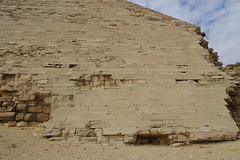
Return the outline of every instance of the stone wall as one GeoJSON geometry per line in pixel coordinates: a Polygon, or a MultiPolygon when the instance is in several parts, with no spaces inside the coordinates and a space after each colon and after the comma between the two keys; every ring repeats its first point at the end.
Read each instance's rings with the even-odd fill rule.
{"type": "Polygon", "coordinates": [[[202,39],[201,39],[199,44],[205,49],[207,49],[209,53],[209,55],[205,55],[205,57],[204,58],[211,63],[212,63],[222,71],[225,72],[233,78],[232,80],[236,80],[231,82],[232,84],[231,86],[226,88],[226,93],[229,95],[225,100],[227,103],[226,107],[228,108],[230,112],[232,117],[235,121],[238,127],[240,128],[240,62],[238,62],[234,64],[230,64],[225,67],[222,67],[223,63],[219,61],[219,57],[217,52],[213,52],[213,49],[208,47],[208,41],[204,40],[203,38],[204,38],[206,34],[203,32],[202,33],[200,28],[199,27],[196,31],[196,33],[202,36],[202,39]]]}
{"type": "Polygon", "coordinates": [[[2,0],[0,7],[0,33],[3,38],[0,39],[1,109],[0,121],[12,126],[16,125],[21,126],[35,124],[39,122],[47,121],[44,125],[44,136],[53,140],[72,140],[84,143],[115,144],[129,143],[136,144],[144,144],[148,143],[159,144],[184,143],[229,140],[235,140],[238,129],[229,113],[224,100],[227,96],[225,89],[231,85],[232,77],[218,70],[217,55],[207,48],[207,42],[203,39],[204,35],[197,26],[182,21],[122,0],[46,0],[36,1],[28,0],[24,1],[8,0],[2,0]]]}
{"type": "Polygon", "coordinates": [[[231,111],[231,115],[235,121],[238,127],[240,128],[240,62],[237,62],[239,63],[227,65],[226,67],[220,69],[223,71],[227,73],[233,77],[234,77],[236,81],[235,84],[227,88],[227,93],[229,96],[226,100],[226,101],[228,104],[227,106],[230,111],[231,111]]]}
{"type": "Polygon", "coordinates": [[[45,93],[41,92],[41,93],[35,92],[38,90],[38,86],[39,80],[34,79],[34,75],[26,74],[1,74],[0,89],[0,122],[4,122],[9,126],[22,126],[35,125],[39,122],[43,122],[48,121],[51,111],[51,107],[50,100],[51,96],[50,93],[45,93]]]}

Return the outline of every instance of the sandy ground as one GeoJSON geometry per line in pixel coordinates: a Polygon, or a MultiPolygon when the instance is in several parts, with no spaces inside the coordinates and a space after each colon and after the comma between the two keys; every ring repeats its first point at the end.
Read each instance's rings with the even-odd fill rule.
{"type": "Polygon", "coordinates": [[[98,159],[107,160],[158,160],[164,159],[173,160],[185,159],[200,160],[204,159],[217,160],[240,160],[240,140],[236,141],[214,143],[194,144],[188,146],[182,147],[161,146],[153,145],[143,145],[133,146],[135,145],[128,146],[124,145],[118,146],[106,146],[91,144],[83,144],[75,142],[50,141],[41,137],[42,132],[42,128],[38,127],[33,127],[23,128],[0,126],[0,159],[9,160],[70,160],[80,159],[89,160],[100,160],[98,159]]]}

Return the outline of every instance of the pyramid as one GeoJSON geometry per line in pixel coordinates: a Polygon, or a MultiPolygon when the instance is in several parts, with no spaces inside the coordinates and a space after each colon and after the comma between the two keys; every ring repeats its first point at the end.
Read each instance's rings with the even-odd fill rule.
{"type": "Polygon", "coordinates": [[[216,56],[207,46],[199,27],[151,10],[139,6],[123,0],[42,0],[36,1],[28,0],[24,1],[2,0],[0,10],[0,73],[1,77],[0,102],[0,122],[13,126],[33,126],[43,122],[45,128],[44,136],[53,140],[59,140],[78,141],[83,143],[112,144],[155,144],[188,143],[211,141],[234,140],[239,129],[229,113],[225,99],[227,99],[226,88],[234,83],[234,79],[225,73],[218,70],[221,63],[217,61],[216,56]]]}

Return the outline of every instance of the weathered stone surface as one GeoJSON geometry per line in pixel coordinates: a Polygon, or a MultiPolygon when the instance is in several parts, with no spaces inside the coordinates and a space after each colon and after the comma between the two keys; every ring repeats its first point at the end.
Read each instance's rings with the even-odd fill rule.
{"type": "Polygon", "coordinates": [[[12,96],[2,96],[4,97],[0,97],[0,102],[11,102],[12,100],[12,96]]]}
{"type": "Polygon", "coordinates": [[[94,131],[90,129],[86,128],[79,128],[81,129],[76,129],[76,134],[77,136],[86,137],[90,137],[94,135],[94,131]]]}
{"type": "Polygon", "coordinates": [[[0,113],[0,121],[6,122],[9,121],[13,121],[15,118],[15,114],[17,113],[13,112],[2,112],[4,113],[0,113]]]}
{"type": "Polygon", "coordinates": [[[49,106],[43,106],[43,113],[50,113],[51,111],[51,107],[49,106]]]}
{"type": "Polygon", "coordinates": [[[27,127],[28,126],[28,122],[22,121],[20,122],[19,122],[15,125],[18,127],[27,127]]]}
{"type": "Polygon", "coordinates": [[[54,128],[50,130],[45,130],[43,134],[43,136],[48,138],[51,137],[61,137],[62,135],[62,134],[61,130],[57,128],[54,128]]]}
{"type": "Polygon", "coordinates": [[[16,125],[16,121],[9,121],[3,125],[6,125],[4,126],[11,127],[15,127],[16,125]]]}
{"type": "Polygon", "coordinates": [[[28,107],[28,112],[33,113],[42,113],[43,111],[43,107],[41,106],[30,106],[32,107],[28,107]]]}
{"type": "Polygon", "coordinates": [[[27,113],[26,115],[25,113],[24,120],[25,121],[30,122],[35,121],[36,117],[36,115],[32,113],[27,113]]]}
{"type": "Polygon", "coordinates": [[[15,120],[18,121],[23,121],[24,119],[25,113],[18,113],[16,116],[15,120]]]}
{"type": "MultiPolygon", "coordinates": [[[[231,113],[231,115],[235,121],[238,127],[240,128],[240,68],[239,66],[240,62],[239,62],[235,64],[228,65],[220,70],[224,71],[230,75],[233,76],[236,81],[235,80],[235,84],[232,85],[226,89],[226,93],[230,96],[224,100],[229,104],[227,106],[231,113]]],[[[240,134],[240,131],[239,132],[240,134]]]]}
{"type": "Polygon", "coordinates": [[[126,143],[135,144],[137,140],[137,136],[135,135],[124,135],[124,143],[126,143]]]}
{"type": "Polygon", "coordinates": [[[38,122],[42,122],[50,120],[49,119],[49,114],[40,113],[36,115],[36,121],[38,122]]]}
{"type": "Polygon", "coordinates": [[[83,137],[81,142],[84,143],[92,144],[96,144],[97,142],[97,137],[83,137]]]}
{"type": "Polygon", "coordinates": [[[16,111],[22,113],[26,113],[27,111],[27,104],[23,103],[19,103],[18,105],[17,103],[16,110],[16,111]]]}
{"type": "Polygon", "coordinates": [[[12,102],[3,102],[2,105],[2,107],[11,107],[15,104],[12,102]]]}
{"type": "Polygon", "coordinates": [[[8,112],[15,112],[16,111],[16,107],[10,106],[8,106],[6,110],[8,112]]]}
{"type": "Polygon", "coordinates": [[[177,147],[185,146],[187,144],[181,143],[174,143],[170,146],[177,147]]]}
{"type": "Polygon", "coordinates": [[[6,109],[8,108],[4,107],[0,107],[0,112],[6,112],[6,109]]]}
{"type": "MultiPolygon", "coordinates": [[[[239,124],[238,100],[235,96],[239,93],[237,84],[227,91],[232,97],[227,99],[226,88],[233,84],[233,79],[225,73],[218,70],[221,65],[217,53],[208,47],[208,42],[203,39],[204,35],[199,27],[136,5],[123,0],[111,0],[103,1],[81,0],[77,6],[75,2],[64,0],[54,0],[50,2],[43,0],[39,3],[31,0],[19,1],[14,1],[18,6],[18,10],[12,10],[9,0],[2,0],[0,14],[3,15],[0,20],[0,29],[1,35],[0,44],[1,48],[0,71],[1,77],[0,104],[13,103],[17,110],[9,110],[9,115],[4,115],[6,107],[1,106],[1,121],[34,121],[41,122],[48,121],[52,125],[46,126],[45,137],[59,137],[63,140],[76,136],[79,141],[103,144],[139,143],[166,144],[181,142],[185,143],[207,141],[232,140],[236,139],[236,134],[239,130],[232,118],[239,124]],[[224,99],[228,102],[227,106],[231,112],[231,118],[224,99]],[[39,9],[26,9],[35,6],[39,9]],[[70,134],[70,128],[74,130],[70,134]]],[[[227,67],[232,68],[239,67],[238,63],[227,67]]],[[[231,71],[230,75],[237,74],[231,71]]]]}

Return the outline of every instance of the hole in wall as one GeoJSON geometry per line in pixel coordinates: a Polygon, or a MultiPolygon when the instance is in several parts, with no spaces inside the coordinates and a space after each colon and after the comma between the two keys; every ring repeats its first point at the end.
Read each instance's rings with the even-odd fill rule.
{"type": "Polygon", "coordinates": [[[170,140],[169,140],[168,136],[146,136],[148,137],[144,136],[137,136],[137,139],[136,144],[141,145],[168,145],[170,144],[170,140]]]}
{"type": "Polygon", "coordinates": [[[199,80],[197,79],[175,79],[176,83],[179,84],[194,84],[199,83],[199,80]]]}
{"type": "Polygon", "coordinates": [[[77,67],[77,64],[69,64],[69,68],[73,68],[77,67]]]}

